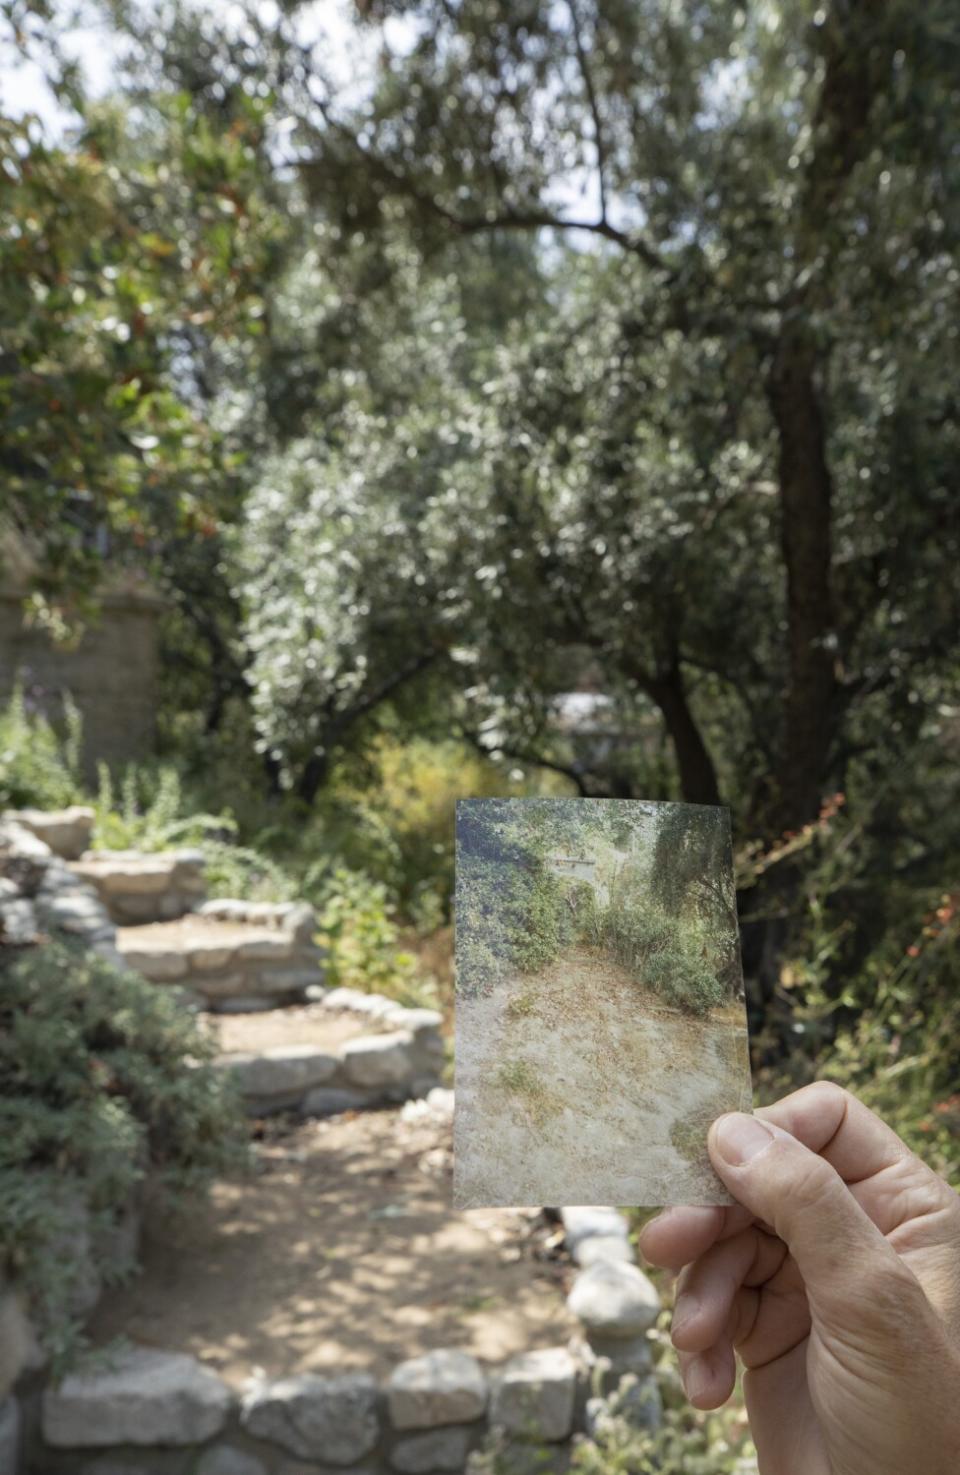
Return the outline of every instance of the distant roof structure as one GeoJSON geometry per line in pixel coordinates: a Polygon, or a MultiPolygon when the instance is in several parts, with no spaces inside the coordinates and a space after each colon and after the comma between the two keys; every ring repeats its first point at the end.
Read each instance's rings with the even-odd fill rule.
{"type": "Polygon", "coordinates": [[[596,733],[610,734],[616,727],[616,714],[615,705],[611,697],[603,693],[591,691],[576,690],[558,694],[553,701],[556,725],[560,731],[570,734],[585,735],[596,733]]]}

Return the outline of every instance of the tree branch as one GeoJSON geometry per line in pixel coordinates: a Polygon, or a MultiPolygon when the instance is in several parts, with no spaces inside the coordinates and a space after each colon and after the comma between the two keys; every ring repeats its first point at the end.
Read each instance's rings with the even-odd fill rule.
{"type": "Polygon", "coordinates": [[[672,279],[676,273],[650,244],[637,233],[619,229],[606,220],[605,209],[597,221],[568,219],[541,208],[519,209],[508,208],[497,213],[486,213],[482,216],[464,217],[451,210],[431,193],[425,192],[405,173],[365,146],[345,123],[334,116],[327,100],[314,97],[314,101],[328,127],[342,138],[357,152],[371,172],[400,196],[406,196],[422,209],[437,216],[458,233],[468,235],[497,230],[524,230],[551,229],[561,231],[584,231],[608,239],[642,260],[653,269],[664,272],[672,279]]]}
{"type": "Polygon", "coordinates": [[[373,689],[342,713],[332,719],[327,730],[334,741],[344,731],[385,701],[404,684],[420,674],[438,659],[441,651],[434,649],[422,653],[406,664],[400,667],[373,689]]]}
{"type": "Polygon", "coordinates": [[[332,715],[316,732],[313,750],[305,763],[296,786],[296,792],[305,803],[310,804],[326,780],[334,747],[359,720],[384,702],[401,686],[425,670],[441,655],[437,649],[422,653],[406,664],[400,667],[341,713],[332,715]]]}
{"type": "Polygon", "coordinates": [[[478,733],[462,727],[460,731],[462,738],[480,754],[487,759],[492,759],[498,754],[528,765],[542,768],[568,778],[576,787],[580,796],[586,798],[594,797],[587,786],[583,775],[575,766],[563,764],[539,754],[518,748],[511,744],[498,743],[492,746],[485,744],[478,733]]]}
{"type": "Polygon", "coordinates": [[[462,233],[467,234],[500,229],[531,230],[544,228],[562,231],[582,231],[597,235],[614,242],[630,253],[637,256],[653,269],[665,272],[671,281],[676,275],[675,269],[669,266],[648,242],[636,233],[618,229],[604,219],[592,221],[563,218],[545,210],[508,210],[500,214],[471,219],[458,219],[445,211],[446,217],[462,233]]]}

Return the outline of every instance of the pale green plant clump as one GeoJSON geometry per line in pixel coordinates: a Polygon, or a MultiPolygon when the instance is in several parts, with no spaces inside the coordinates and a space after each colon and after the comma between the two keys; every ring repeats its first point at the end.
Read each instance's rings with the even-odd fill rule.
{"type": "Polygon", "coordinates": [[[534,995],[530,990],[525,991],[511,998],[506,1007],[506,1013],[510,1019],[519,1019],[526,1018],[532,1015],[536,1009],[536,1000],[534,995]]]}
{"type": "Polygon", "coordinates": [[[561,1106],[560,1099],[542,1080],[535,1068],[527,1060],[515,1059],[503,1063],[498,1070],[496,1080],[503,1089],[523,1101],[537,1125],[542,1126],[561,1106]]]}
{"type": "Polygon", "coordinates": [[[79,712],[69,697],[64,702],[62,732],[42,712],[32,710],[22,684],[18,681],[6,706],[0,710],[0,808],[34,807],[56,809],[81,801],[84,796],[80,769],[82,738],[82,724],[79,712]]]}
{"type": "Polygon", "coordinates": [[[246,1123],[227,1074],[214,1068],[215,1045],[186,1010],[163,990],[89,952],[49,942],[5,959],[0,967],[0,1275],[13,1279],[27,1299],[31,1316],[53,1357],[65,1356],[78,1342],[76,1257],[62,1251],[77,1238],[77,1214],[88,1216],[93,1267],[106,1281],[117,1271],[109,1232],[144,1180],[182,1200],[202,1192],[215,1176],[246,1164],[246,1123]]]}
{"type": "MultiPolygon", "coordinates": [[[[659,1428],[652,1430],[640,1427],[630,1411],[635,1405],[635,1380],[628,1376],[604,1398],[603,1415],[596,1420],[597,1432],[592,1436],[575,1434],[568,1468],[572,1475],[739,1475],[755,1468],[753,1446],[735,1406],[713,1413],[700,1413],[685,1403],[666,1407],[659,1428]]],[[[535,1438],[519,1443],[495,1429],[469,1458],[466,1475],[546,1475],[555,1470],[556,1447],[537,1442],[535,1438]]]]}

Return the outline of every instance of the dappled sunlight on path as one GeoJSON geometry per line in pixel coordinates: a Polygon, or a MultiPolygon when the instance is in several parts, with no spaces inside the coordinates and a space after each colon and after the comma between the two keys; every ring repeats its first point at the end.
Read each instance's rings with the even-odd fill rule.
{"type": "Polygon", "coordinates": [[[504,1210],[455,1212],[450,1208],[450,1129],[406,1123],[392,1110],[299,1124],[283,1134],[274,1126],[259,1152],[260,1168],[253,1182],[217,1184],[210,1209],[178,1224],[150,1213],[142,1277],[109,1293],[96,1312],[91,1333],[97,1344],[121,1334],[146,1345],[190,1351],[238,1387],[259,1367],[272,1376],[362,1368],[383,1376],[401,1359],[438,1347],[460,1347],[492,1363],[533,1347],[566,1342],[576,1325],[564,1305],[560,1266],[535,1259],[530,1218],[504,1210]]]}

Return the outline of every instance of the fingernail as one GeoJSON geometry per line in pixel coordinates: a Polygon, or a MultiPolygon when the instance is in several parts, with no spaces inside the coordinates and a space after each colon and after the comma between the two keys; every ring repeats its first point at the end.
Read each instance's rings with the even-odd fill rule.
{"type": "Polygon", "coordinates": [[[700,1308],[700,1302],[698,1297],[690,1293],[682,1293],[676,1300],[672,1321],[672,1332],[679,1331],[696,1316],[700,1308]]]}
{"type": "Polygon", "coordinates": [[[729,1165],[736,1166],[744,1165],[770,1146],[774,1139],[771,1130],[755,1117],[744,1113],[732,1113],[718,1119],[714,1129],[714,1141],[720,1154],[729,1165]]]}

